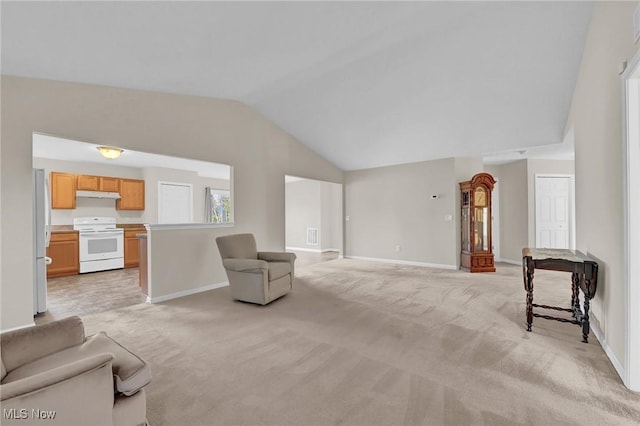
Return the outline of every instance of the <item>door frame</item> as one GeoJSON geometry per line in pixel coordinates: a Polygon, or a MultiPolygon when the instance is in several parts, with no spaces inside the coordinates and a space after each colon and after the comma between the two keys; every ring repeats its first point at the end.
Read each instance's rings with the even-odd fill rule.
{"type": "Polygon", "coordinates": [[[493,234],[492,239],[493,250],[492,250],[496,260],[501,262],[500,231],[500,191],[499,180],[494,185],[492,197],[492,204],[491,208],[492,216],[492,230],[493,234]]]}
{"type": "Polygon", "coordinates": [[[640,121],[638,117],[640,113],[640,52],[639,50],[621,75],[622,97],[623,145],[623,183],[624,265],[624,296],[627,301],[625,309],[626,324],[626,352],[623,381],[628,388],[634,391],[640,391],[640,308],[640,263],[636,261],[640,256],[640,226],[638,222],[640,215],[640,121]],[[635,90],[636,96],[629,96],[635,90]]]}
{"type": "Polygon", "coordinates": [[[575,175],[571,174],[557,174],[541,173],[539,174],[534,174],[534,239],[536,247],[538,246],[538,234],[537,232],[539,220],[538,213],[539,196],[538,191],[538,178],[569,178],[569,249],[575,249],[576,245],[575,225],[576,221],[575,212],[575,175]]]}

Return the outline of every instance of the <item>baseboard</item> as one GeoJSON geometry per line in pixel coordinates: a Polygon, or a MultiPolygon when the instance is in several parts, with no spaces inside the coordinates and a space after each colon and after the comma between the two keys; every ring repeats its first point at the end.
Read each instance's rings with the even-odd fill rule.
{"type": "Polygon", "coordinates": [[[307,252],[320,253],[323,252],[319,249],[300,248],[296,247],[285,247],[285,250],[288,251],[294,251],[307,252]]]}
{"type": "Polygon", "coordinates": [[[521,266],[522,265],[522,261],[520,259],[519,261],[507,259],[496,259],[495,262],[500,262],[515,265],[521,266]]]}
{"type": "Polygon", "coordinates": [[[336,248],[318,249],[303,248],[295,247],[285,247],[285,251],[290,251],[309,252],[316,253],[337,252],[340,252],[341,250],[336,248]]]}
{"type": "Polygon", "coordinates": [[[598,325],[594,321],[590,321],[590,328],[594,335],[596,337],[616,371],[620,377],[623,383],[626,383],[625,380],[626,375],[625,370],[622,364],[618,359],[608,344],[603,334],[598,325]]]}
{"type": "Polygon", "coordinates": [[[402,260],[392,259],[378,258],[346,255],[344,258],[349,259],[371,261],[375,262],[395,264],[402,265],[417,266],[433,268],[454,270],[458,269],[457,265],[438,264],[419,262],[402,260]]]}
{"type": "Polygon", "coordinates": [[[2,333],[4,333],[18,330],[34,326],[35,324],[36,326],[35,322],[30,323],[32,324],[28,324],[20,326],[7,329],[4,329],[0,331],[2,333]]]}
{"type": "Polygon", "coordinates": [[[157,303],[191,295],[203,292],[228,286],[229,285],[228,280],[224,282],[218,283],[177,292],[162,296],[154,297],[153,298],[147,297],[146,303],[157,303]]]}

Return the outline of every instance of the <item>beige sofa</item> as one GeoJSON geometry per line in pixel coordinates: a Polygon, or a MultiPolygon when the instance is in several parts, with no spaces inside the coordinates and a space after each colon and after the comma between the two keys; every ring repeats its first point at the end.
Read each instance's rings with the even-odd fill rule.
{"type": "Polygon", "coordinates": [[[283,252],[258,252],[253,234],[236,234],[216,238],[216,240],[229,281],[230,290],[233,298],[238,300],[265,305],[291,291],[293,287],[295,254],[283,252]]]}
{"type": "Polygon", "coordinates": [[[62,320],[0,334],[1,360],[0,401],[3,425],[17,424],[78,425],[146,425],[146,399],[143,387],[151,381],[149,364],[120,345],[102,332],[85,338],[83,323],[79,317],[70,317],[62,320]]]}

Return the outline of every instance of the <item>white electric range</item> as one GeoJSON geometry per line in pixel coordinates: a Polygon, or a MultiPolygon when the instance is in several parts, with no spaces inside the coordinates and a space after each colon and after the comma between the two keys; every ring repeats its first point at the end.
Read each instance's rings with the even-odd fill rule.
{"type": "Polygon", "coordinates": [[[79,238],[80,248],[79,252],[80,268],[80,273],[83,273],[124,268],[124,234],[123,229],[116,227],[116,219],[112,217],[79,217],[73,219],[73,229],[79,231],[79,238]]]}

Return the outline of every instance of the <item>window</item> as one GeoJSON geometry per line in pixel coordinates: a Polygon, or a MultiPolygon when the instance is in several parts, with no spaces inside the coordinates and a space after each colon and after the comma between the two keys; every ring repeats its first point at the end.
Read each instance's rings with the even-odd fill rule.
{"type": "Polygon", "coordinates": [[[208,186],[205,190],[205,221],[211,223],[233,223],[231,205],[231,195],[229,190],[215,189],[208,186]]]}

